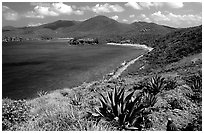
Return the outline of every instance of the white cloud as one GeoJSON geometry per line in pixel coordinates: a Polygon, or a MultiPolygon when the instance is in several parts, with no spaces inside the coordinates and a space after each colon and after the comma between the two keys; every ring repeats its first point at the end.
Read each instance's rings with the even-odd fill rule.
{"type": "Polygon", "coordinates": [[[134,8],[134,9],[138,10],[142,10],[142,7],[140,5],[133,1],[129,1],[129,2],[125,4],[125,6],[134,8]]]}
{"type": "Polygon", "coordinates": [[[30,2],[30,5],[34,6],[38,6],[49,7],[51,6],[51,3],[47,2],[30,2]]]}
{"type": "Polygon", "coordinates": [[[110,5],[109,8],[114,12],[123,12],[124,10],[124,8],[123,8],[117,4],[113,5],[110,5]]]}
{"type": "Polygon", "coordinates": [[[150,18],[148,18],[145,14],[141,14],[136,18],[138,19],[136,19],[132,22],[137,21],[150,22],[152,22],[150,18]]]}
{"type": "Polygon", "coordinates": [[[109,17],[115,20],[118,20],[119,17],[116,15],[111,17],[109,17]]]}
{"type": "Polygon", "coordinates": [[[79,15],[83,15],[84,13],[84,11],[78,10],[74,11],[74,14],[79,15]]]}
{"type": "Polygon", "coordinates": [[[128,16],[131,18],[134,18],[136,16],[133,14],[128,16]]]}
{"type": "MultiPolygon", "coordinates": [[[[97,4],[93,7],[91,9],[93,12],[98,13],[103,13],[118,12],[123,12],[124,10],[122,7],[117,4],[113,5],[111,5],[107,3],[103,4],[97,4]]],[[[89,8],[86,9],[91,10],[89,8]]]]}
{"type": "Polygon", "coordinates": [[[182,8],[184,6],[183,2],[167,2],[166,5],[172,8],[182,8]]]}
{"type": "Polygon", "coordinates": [[[10,8],[6,6],[2,6],[2,10],[3,12],[10,9],[10,8]]]}
{"type": "Polygon", "coordinates": [[[44,24],[46,23],[30,23],[29,22],[28,27],[32,27],[39,26],[44,24]]]}
{"type": "Polygon", "coordinates": [[[17,12],[7,12],[3,14],[4,18],[7,20],[15,21],[19,19],[19,16],[17,12]]]}
{"type": "Polygon", "coordinates": [[[19,19],[20,15],[19,17],[19,14],[15,11],[6,6],[2,6],[2,15],[5,20],[15,21],[19,19]]]}
{"type": "Polygon", "coordinates": [[[124,22],[128,22],[128,20],[126,19],[121,20],[124,22]]]}
{"type": "Polygon", "coordinates": [[[43,3],[39,2],[35,3],[32,3],[30,4],[36,6],[34,7],[34,11],[32,11],[31,10],[30,14],[25,17],[30,17],[43,18],[45,16],[58,16],[62,14],[69,15],[73,14],[78,15],[83,15],[84,13],[84,11],[77,9],[78,8],[74,5],[71,6],[71,5],[64,4],[63,2],[51,3],[43,3]],[[33,13],[31,15],[31,12],[33,13]]]}
{"type": "Polygon", "coordinates": [[[200,15],[187,14],[183,15],[176,14],[168,12],[164,13],[166,14],[161,13],[161,11],[157,11],[159,12],[154,13],[151,15],[152,19],[156,22],[167,24],[173,25],[179,27],[177,26],[182,27],[183,27],[183,24],[196,25],[201,24],[202,22],[202,16],[200,15]]]}
{"type": "Polygon", "coordinates": [[[65,14],[71,14],[73,11],[72,7],[68,5],[64,4],[61,2],[57,3],[52,3],[52,6],[50,7],[52,11],[52,8],[55,12],[65,14]]]}
{"type": "Polygon", "coordinates": [[[44,16],[37,13],[33,11],[28,11],[30,12],[25,13],[23,16],[27,18],[38,18],[43,19],[44,17],[44,16]]]}
{"type": "Polygon", "coordinates": [[[136,2],[133,1],[126,3],[125,6],[129,6],[137,10],[142,10],[145,8],[151,9],[149,8],[154,7],[156,8],[166,6],[172,8],[182,8],[184,6],[183,2],[136,2]]]}
{"type": "Polygon", "coordinates": [[[141,7],[150,9],[150,7],[159,7],[163,6],[163,3],[161,2],[141,2],[139,3],[141,7]]]}
{"type": "Polygon", "coordinates": [[[84,7],[79,7],[80,10],[87,10],[91,11],[93,9],[91,7],[87,6],[82,6],[84,7]]]}
{"type": "Polygon", "coordinates": [[[170,19],[168,17],[161,13],[161,11],[157,11],[159,12],[156,12],[151,15],[154,20],[158,22],[159,21],[170,21],[170,19]]]}
{"type": "Polygon", "coordinates": [[[54,10],[49,7],[36,6],[34,9],[36,12],[37,13],[44,16],[58,16],[59,14],[60,13],[56,13],[55,11],[52,11],[54,10]]]}

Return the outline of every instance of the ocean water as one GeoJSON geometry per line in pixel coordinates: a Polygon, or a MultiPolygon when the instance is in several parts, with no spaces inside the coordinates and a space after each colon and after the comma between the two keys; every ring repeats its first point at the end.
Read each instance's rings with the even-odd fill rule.
{"type": "Polygon", "coordinates": [[[7,97],[13,99],[31,99],[37,96],[37,92],[42,90],[50,92],[50,91],[59,89],[75,87],[85,82],[89,82],[95,80],[100,80],[106,74],[112,71],[117,67],[125,60],[129,60],[137,57],[145,52],[145,51],[141,49],[137,49],[133,47],[115,46],[103,45],[93,46],[89,45],[85,46],[70,46],[65,42],[42,42],[13,42],[2,45],[2,97],[5,98],[7,97]]]}

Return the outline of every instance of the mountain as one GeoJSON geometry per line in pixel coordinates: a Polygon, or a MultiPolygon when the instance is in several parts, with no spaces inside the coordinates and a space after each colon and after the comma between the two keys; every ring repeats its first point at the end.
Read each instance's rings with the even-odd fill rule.
{"type": "Polygon", "coordinates": [[[85,32],[89,34],[91,33],[98,34],[110,33],[123,32],[130,30],[133,28],[135,28],[130,25],[121,23],[120,23],[116,21],[105,16],[101,16],[97,16],[84,21],[79,24],[72,27],[69,27],[63,30],[62,32],[71,32],[75,31],[80,32],[85,32]]]}
{"type": "Polygon", "coordinates": [[[104,42],[108,40],[118,41],[126,39],[130,39],[136,43],[148,43],[149,40],[153,40],[159,36],[164,35],[172,31],[174,31],[177,29],[169,27],[152,23],[141,22],[137,22],[130,24],[121,23],[105,16],[100,15],[98,16],[97,16],[81,22],[79,21],[58,20],[58,21],[52,23],[44,24],[39,26],[33,27],[23,27],[10,30],[3,32],[3,37],[8,36],[20,36],[24,38],[42,38],[46,37],[50,38],[59,37],[78,37],[76,38],[85,37],[98,38],[100,42],[104,42]]]}
{"type": "Polygon", "coordinates": [[[81,22],[77,21],[71,21],[63,20],[59,20],[57,21],[52,23],[44,24],[38,27],[46,28],[50,29],[55,30],[59,28],[63,28],[72,26],[77,24],[81,22]]]}

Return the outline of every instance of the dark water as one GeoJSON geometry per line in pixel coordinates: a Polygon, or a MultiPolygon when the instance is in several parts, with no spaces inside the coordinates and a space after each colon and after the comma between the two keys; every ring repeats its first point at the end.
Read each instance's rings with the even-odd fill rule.
{"type": "Polygon", "coordinates": [[[79,85],[85,82],[102,79],[103,75],[107,74],[121,64],[124,60],[128,60],[136,57],[142,54],[145,50],[139,50],[131,47],[111,46],[104,45],[96,46],[69,46],[63,42],[27,42],[22,43],[18,42],[19,43],[9,43],[2,46],[2,92],[3,98],[7,97],[13,99],[28,99],[33,98],[37,96],[37,92],[41,90],[50,91],[58,89],[74,87],[79,85]]]}

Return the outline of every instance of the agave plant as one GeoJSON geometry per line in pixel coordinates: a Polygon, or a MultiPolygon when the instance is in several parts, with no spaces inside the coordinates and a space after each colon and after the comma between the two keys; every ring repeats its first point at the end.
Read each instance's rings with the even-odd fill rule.
{"type": "Polygon", "coordinates": [[[153,94],[154,95],[158,94],[160,92],[164,89],[165,85],[165,78],[164,78],[160,76],[156,75],[156,76],[151,78],[151,79],[147,84],[147,90],[148,92],[153,94]]]}
{"type": "Polygon", "coordinates": [[[141,115],[145,108],[147,108],[154,104],[152,98],[148,97],[149,98],[141,98],[143,97],[142,93],[137,93],[139,94],[135,97],[133,97],[135,91],[133,91],[125,96],[125,89],[123,88],[117,91],[117,90],[115,87],[112,93],[111,92],[107,93],[107,97],[106,98],[103,94],[99,94],[101,95],[100,104],[101,102],[101,107],[98,109],[96,109],[97,111],[101,116],[102,117],[109,121],[111,121],[115,120],[119,125],[121,129],[140,130],[143,119],[141,115]],[[149,100],[147,103],[147,99],[149,100]]]}
{"type": "Polygon", "coordinates": [[[187,85],[191,88],[194,93],[191,97],[193,100],[197,101],[201,101],[202,97],[202,74],[199,70],[198,74],[196,74],[192,76],[187,80],[186,81],[187,85]]]}
{"type": "Polygon", "coordinates": [[[48,92],[43,90],[41,90],[37,92],[37,94],[40,98],[41,97],[48,94],[48,92]]]}

